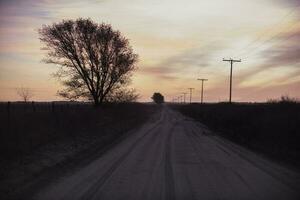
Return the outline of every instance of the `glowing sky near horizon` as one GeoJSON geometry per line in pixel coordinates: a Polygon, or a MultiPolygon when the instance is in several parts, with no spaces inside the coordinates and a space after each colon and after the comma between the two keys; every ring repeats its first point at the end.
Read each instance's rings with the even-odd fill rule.
{"type": "Polygon", "coordinates": [[[121,31],[125,37],[129,38],[135,53],[139,54],[138,70],[134,73],[130,87],[136,88],[141,97],[140,101],[149,101],[151,95],[155,92],[161,92],[168,101],[186,91],[188,87],[195,87],[193,101],[200,101],[200,83],[196,78],[206,78],[210,80],[205,83],[205,101],[223,101],[228,99],[229,81],[229,63],[221,61],[225,58],[231,58],[242,59],[242,62],[234,65],[234,79],[233,101],[263,101],[285,95],[300,98],[300,0],[212,0],[208,1],[190,0],[89,0],[85,1],[73,0],[0,0],[0,101],[19,100],[14,88],[23,87],[33,88],[34,96],[33,100],[43,101],[50,100],[60,100],[55,92],[63,87],[51,75],[58,67],[40,62],[46,53],[40,49],[43,45],[39,42],[37,30],[43,25],[61,21],[63,19],[90,18],[96,22],[103,22],[112,24],[113,28],[121,31]]]}

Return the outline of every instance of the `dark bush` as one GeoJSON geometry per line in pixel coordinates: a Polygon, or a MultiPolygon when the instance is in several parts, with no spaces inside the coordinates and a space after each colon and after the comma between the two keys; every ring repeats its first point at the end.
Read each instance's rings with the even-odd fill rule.
{"type": "Polygon", "coordinates": [[[39,103],[32,102],[26,103],[17,102],[13,103],[0,103],[0,119],[1,123],[0,130],[0,157],[10,159],[28,153],[45,144],[60,139],[76,139],[76,136],[94,134],[101,136],[110,135],[112,139],[120,136],[121,133],[144,122],[147,118],[156,108],[152,105],[136,103],[110,104],[106,104],[96,109],[92,104],[88,103],[55,102],[39,103]]]}
{"type": "Polygon", "coordinates": [[[275,159],[300,166],[300,104],[295,102],[291,103],[280,103],[264,103],[242,104],[228,104],[226,103],[210,104],[173,105],[172,107],[178,110],[184,114],[193,118],[205,124],[212,129],[218,131],[221,135],[256,151],[261,152],[275,159]]]}
{"type": "Polygon", "coordinates": [[[158,104],[164,103],[164,96],[160,93],[154,93],[152,97],[153,101],[158,104]]]}

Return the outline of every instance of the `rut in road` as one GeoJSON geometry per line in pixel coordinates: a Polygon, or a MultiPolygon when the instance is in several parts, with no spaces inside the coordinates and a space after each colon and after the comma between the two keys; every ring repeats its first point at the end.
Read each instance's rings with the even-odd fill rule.
{"type": "MultiPolygon", "coordinates": [[[[144,139],[144,137],[156,128],[157,128],[158,124],[155,124],[151,129],[147,131],[144,135],[136,140],[131,146],[119,159],[114,162],[108,170],[92,187],[87,190],[83,196],[82,200],[88,200],[93,198],[98,191],[98,195],[100,195],[99,191],[101,191],[101,188],[104,183],[109,179],[115,170],[117,170],[117,168],[121,166],[122,163],[131,152],[132,151],[133,151],[137,144],[141,142],[142,139],[144,139]]],[[[68,200],[68,197],[64,197],[67,198],[68,200]]]]}
{"type": "Polygon", "coordinates": [[[171,142],[173,129],[177,126],[175,125],[177,124],[173,125],[169,133],[168,134],[165,145],[165,177],[166,191],[165,189],[166,196],[165,200],[174,200],[176,199],[175,192],[174,178],[172,164],[171,156],[172,144],[171,142]]]}
{"type": "Polygon", "coordinates": [[[50,183],[44,187],[37,190],[30,199],[57,200],[99,199],[120,200],[128,199],[133,200],[147,200],[160,199],[164,200],[199,199],[274,199],[298,199],[300,188],[300,178],[299,173],[278,165],[259,156],[243,148],[215,135],[208,134],[210,131],[200,124],[172,110],[166,106],[162,106],[161,113],[156,120],[147,122],[127,138],[100,157],[72,174],[64,177],[57,177],[56,181],[50,183]]]}

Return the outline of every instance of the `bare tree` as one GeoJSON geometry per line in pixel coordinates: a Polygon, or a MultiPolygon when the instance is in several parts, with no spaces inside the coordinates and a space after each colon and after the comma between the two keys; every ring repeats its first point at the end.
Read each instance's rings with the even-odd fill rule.
{"type": "Polygon", "coordinates": [[[137,94],[135,89],[131,89],[121,88],[116,90],[112,93],[108,95],[107,96],[105,100],[109,102],[114,102],[118,103],[127,102],[136,102],[138,100],[139,96],[139,94],[137,94]]]}
{"type": "Polygon", "coordinates": [[[17,94],[21,97],[24,102],[26,102],[30,100],[34,95],[31,89],[30,88],[26,88],[20,87],[22,88],[16,88],[16,90],[17,94]]]}
{"type": "Polygon", "coordinates": [[[135,68],[135,64],[137,61],[137,54],[134,54],[128,40],[122,36],[120,32],[112,29],[111,25],[102,23],[101,25],[93,22],[89,19],[84,19],[80,18],[76,20],[64,20],[59,23],[55,23],[49,26],[44,25],[39,31],[40,39],[46,46],[44,49],[48,51],[47,57],[45,60],[46,63],[58,64],[61,68],[56,74],[65,86],[64,90],[57,92],[62,96],[71,99],[83,98],[93,99],[95,105],[99,105],[104,101],[106,96],[113,91],[120,88],[129,83],[130,79],[131,73],[135,68]]]}

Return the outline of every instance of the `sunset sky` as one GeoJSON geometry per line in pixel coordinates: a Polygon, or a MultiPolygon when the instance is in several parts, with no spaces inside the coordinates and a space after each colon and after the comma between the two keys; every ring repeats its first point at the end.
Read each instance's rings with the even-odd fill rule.
{"type": "Polygon", "coordinates": [[[57,90],[62,88],[58,81],[50,75],[58,69],[55,65],[46,64],[41,61],[46,52],[42,51],[37,30],[44,24],[51,24],[65,19],[90,18],[96,22],[110,23],[114,29],[120,30],[130,41],[135,53],[139,54],[138,70],[134,73],[130,87],[135,88],[141,96],[140,101],[149,101],[152,94],[157,91],[162,93],[168,101],[179,95],[190,87],[195,88],[193,101],[200,101],[200,83],[196,78],[205,78],[209,79],[205,84],[205,100],[213,102],[224,101],[228,99],[229,87],[229,76],[230,64],[221,60],[225,58],[241,59],[242,63],[235,63],[233,71],[233,101],[264,101],[271,98],[277,98],[283,95],[300,98],[300,0],[182,0],[63,0],[0,0],[0,101],[19,100],[15,88],[22,87],[32,88],[34,95],[33,100],[42,101],[61,99],[56,94],[57,90]]]}

